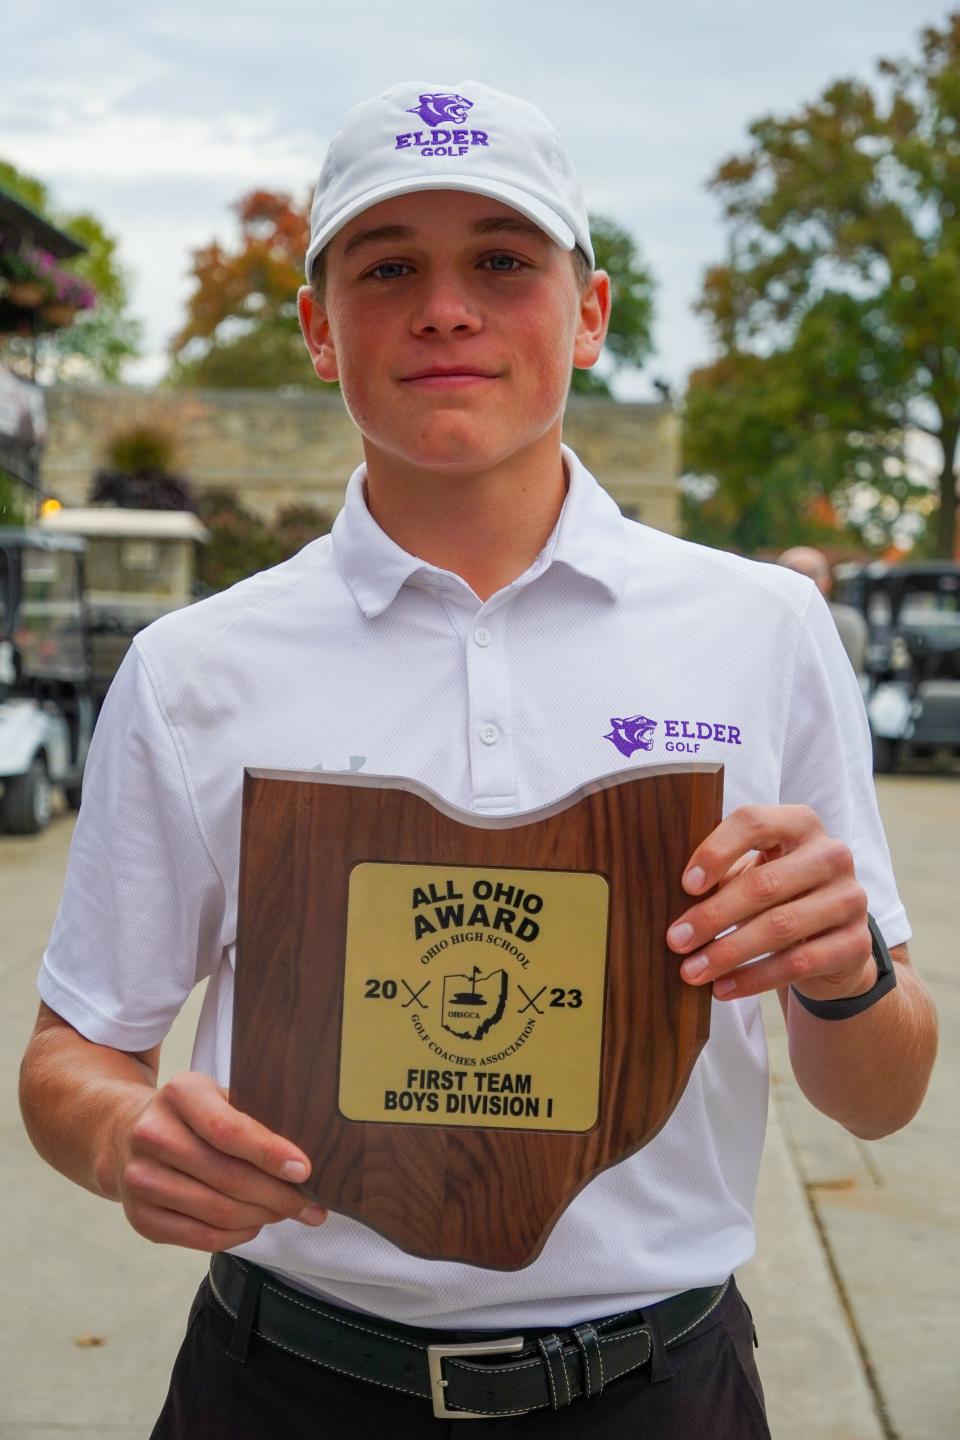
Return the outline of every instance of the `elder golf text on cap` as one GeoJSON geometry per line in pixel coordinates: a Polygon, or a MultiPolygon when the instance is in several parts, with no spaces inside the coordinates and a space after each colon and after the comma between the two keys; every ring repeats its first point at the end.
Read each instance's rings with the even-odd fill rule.
{"type": "Polygon", "coordinates": [[[521,212],[567,251],[579,246],[594,264],[587,211],[570,157],[558,132],[535,105],[472,80],[449,86],[411,80],[354,107],[331,142],[322,167],[311,210],[311,239],[305,262],[308,281],[314,260],[335,233],[360,213],[383,200],[417,191],[451,189],[489,196],[521,212]]]}

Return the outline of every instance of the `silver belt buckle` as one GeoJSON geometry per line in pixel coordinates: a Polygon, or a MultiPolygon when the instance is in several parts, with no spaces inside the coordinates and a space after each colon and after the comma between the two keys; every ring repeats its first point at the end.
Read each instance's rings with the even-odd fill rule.
{"type": "Polygon", "coordinates": [[[443,1359],[448,1356],[475,1356],[496,1354],[517,1353],[523,1349],[523,1337],[512,1337],[507,1339],[484,1342],[448,1345],[433,1344],[427,1347],[429,1374],[434,1416],[444,1419],[491,1419],[490,1414],[448,1409],[445,1403],[444,1391],[449,1382],[443,1378],[442,1367],[443,1359]]]}

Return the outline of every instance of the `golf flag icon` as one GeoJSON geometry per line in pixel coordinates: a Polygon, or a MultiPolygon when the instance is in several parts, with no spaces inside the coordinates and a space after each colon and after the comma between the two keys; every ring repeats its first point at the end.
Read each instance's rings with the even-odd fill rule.
{"type": "Polygon", "coordinates": [[[502,1018],[505,1009],[508,987],[508,978],[505,969],[498,969],[485,976],[479,976],[479,967],[474,966],[470,974],[449,974],[444,976],[441,1024],[451,1033],[463,1039],[480,1039],[502,1018]]]}

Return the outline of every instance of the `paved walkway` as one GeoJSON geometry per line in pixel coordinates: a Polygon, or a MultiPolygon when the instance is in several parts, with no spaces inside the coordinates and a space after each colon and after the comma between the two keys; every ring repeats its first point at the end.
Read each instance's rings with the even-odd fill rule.
{"type": "MultiPolygon", "coordinates": [[[[871,1392],[876,1423],[874,1430],[831,1428],[799,1424],[795,1408],[813,1403],[785,1374],[771,1374],[771,1412],[783,1416],[776,1437],[878,1435],[887,1440],[955,1440],[960,1434],[960,1372],[953,1343],[960,1286],[960,1109],[956,1103],[960,1081],[960,973],[957,936],[957,861],[960,832],[960,778],[911,775],[884,778],[879,785],[880,802],[900,887],[913,926],[912,959],[935,996],[940,1022],[940,1053],[926,1100],[913,1124],[893,1136],[867,1145],[824,1118],[805,1101],[792,1080],[778,1004],[766,1011],[776,1111],[793,1170],[795,1193],[805,1200],[815,1231],[820,1259],[828,1266],[837,1303],[857,1352],[859,1375],[871,1392]]],[[[760,1213],[760,1255],[779,1265],[781,1243],[775,1237],[776,1217],[760,1213]]],[[[819,1365],[807,1372],[807,1383],[824,1392],[819,1365]]],[[[883,1061],[878,1057],[876,1084],[885,1084],[883,1061]]]]}
{"type": "MultiPolygon", "coordinates": [[[[776,1000],[767,1013],[774,1081],[770,1125],[758,1200],[759,1253],[739,1277],[761,1333],[759,1357],[775,1440],[955,1440],[960,1431],[960,1378],[949,1341],[958,1288],[957,1049],[950,1044],[960,1028],[955,931],[948,932],[948,909],[956,889],[956,838],[960,816],[960,781],[912,776],[883,781],[881,799],[900,881],[917,935],[911,952],[937,996],[943,1033],[941,1060],[921,1116],[905,1132],[867,1147],[819,1115],[799,1096],[790,1076],[776,1000]]],[[[40,1163],[24,1137],[14,1101],[17,1065],[36,1010],[34,974],[59,894],[71,826],[65,816],[39,841],[0,839],[0,913],[5,918],[0,974],[0,1225],[12,1244],[0,1330],[0,1440],[144,1440],[158,1411],[203,1260],[190,1252],[150,1246],[128,1229],[118,1208],[77,1189],[40,1163]]],[[[199,997],[194,997],[165,1046],[164,1076],[187,1064],[199,997]]]]}

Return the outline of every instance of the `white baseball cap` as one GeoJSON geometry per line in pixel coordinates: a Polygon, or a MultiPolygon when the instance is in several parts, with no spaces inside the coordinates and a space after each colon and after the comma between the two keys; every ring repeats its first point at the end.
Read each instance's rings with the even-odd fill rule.
{"type": "Polygon", "coordinates": [[[594,265],[587,210],[573,166],[559,133],[534,104],[470,80],[450,86],[413,81],[399,84],[352,108],[328,147],[311,208],[311,236],[305,264],[308,282],[313,262],[332,236],[359,213],[387,198],[418,191],[451,189],[489,196],[521,212],[568,252],[578,244],[594,265]]]}

